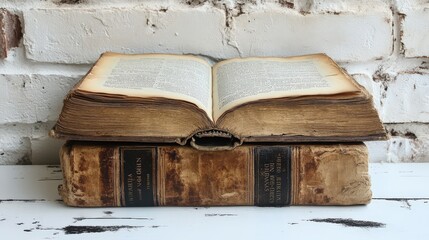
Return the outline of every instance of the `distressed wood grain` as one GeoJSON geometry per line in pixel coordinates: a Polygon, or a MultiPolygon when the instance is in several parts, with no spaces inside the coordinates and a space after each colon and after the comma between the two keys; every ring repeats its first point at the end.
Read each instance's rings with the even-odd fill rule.
{"type": "Polygon", "coordinates": [[[373,182],[373,200],[369,205],[346,207],[318,207],[296,206],[276,208],[266,207],[212,207],[208,208],[178,207],[126,208],[78,208],[66,207],[59,199],[56,188],[61,182],[61,172],[57,166],[0,166],[1,189],[0,194],[0,232],[9,239],[165,239],[184,235],[188,239],[230,239],[234,238],[249,239],[283,238],[300,239],[331,239],[334,233],[336,239],[418,239],[429,234],[426,224],[429,213],[429,190],[425,186],[429,178],[429,164],[370,164],[370,170],[373,182]]]}

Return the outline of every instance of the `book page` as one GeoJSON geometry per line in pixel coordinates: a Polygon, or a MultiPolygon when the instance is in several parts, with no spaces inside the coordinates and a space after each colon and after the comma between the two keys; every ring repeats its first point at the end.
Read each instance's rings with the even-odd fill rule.
{"type": "Polygon", "coordinates": [[[214,118],[216,119],[226,111],[234,107],[247,102],[263,99],[290,97],[309,95],[323,95],[357,91],[359,90],[353,82],[344,75],[333,61],[327,56],[321,54],[287,58],[255,58],[233,59],[218,63],[213,69],[213,104],[214,118]]]}
{"type": "Polygon", "coordinates": [[[152,54],[132,55],[108,53],[103,55],[77,89],[99,93],[117,94],[147,98],[154,97],[161,97],[182,100],[194,103],[200,108],[207,112],[210,118],[212,114],[211,79],[211,66],[205,61],[197,57],[161,54],[152,54]]]}

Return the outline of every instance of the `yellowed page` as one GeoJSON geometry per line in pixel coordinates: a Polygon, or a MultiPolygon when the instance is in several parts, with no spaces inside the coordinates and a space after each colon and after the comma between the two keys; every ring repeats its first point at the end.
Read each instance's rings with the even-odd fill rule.
{"type": "Polygon", "coordinates": [[[213,115],[215,120],[228,110],[244,103],[264,99],[301,96],[308,95],[325,95],[359,91],[356,85],[346,76],[341,71],[337,66],[330,58],[323,54],[317,54],[304,56],[285,58],[255,58],[233,59],[221,62],[217,64],[213,67],[213,115]]]}
{"type": "Polygon", "coordinates": [[[133,55],[110,53],[105,53],[93,68],[78,88],[78,89],[98,93],[119,94],[123,95],[147,98],[154,97],[162,97],[172,99],[184,100],[195,104],[200,108],[207,112],[208,116],[212,118],[212,100],[211,65],[203,59],[191,56],[160,54],[137,54],[133,55]]]}

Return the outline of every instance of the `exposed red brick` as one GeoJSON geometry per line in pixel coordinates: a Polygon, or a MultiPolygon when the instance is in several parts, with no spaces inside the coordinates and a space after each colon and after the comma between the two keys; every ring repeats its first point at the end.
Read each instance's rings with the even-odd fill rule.
{"type": "Polygon", "coordinates": [[[21,24],[18,16],[9,12],[5,8],[0,8],[0,59],[3,59],[7,57],[7,52],[10,48],[18,46],[20,41],[22,37],[21,24]]]}

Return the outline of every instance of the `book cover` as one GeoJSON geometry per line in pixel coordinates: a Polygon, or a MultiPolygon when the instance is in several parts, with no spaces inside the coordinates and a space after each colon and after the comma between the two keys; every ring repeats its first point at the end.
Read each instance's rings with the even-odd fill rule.
{"type": "Polygon", "coordinates": [[[228,151],[200,151],[190,147],[171,145],[144,145],[125,143],[68,142],[61,149],[61,161],[64,178],[63,184],[58,189],[65,204],[72,206],[85,207],[118,206],[217,206],[246,205],[269,206],[306,205],[345,205],[366,204],[371,200],[370,180],[368,174],[368,155],[366,146],[362,143],[342,144],[258,145],[244,145],[228,151]]]}

